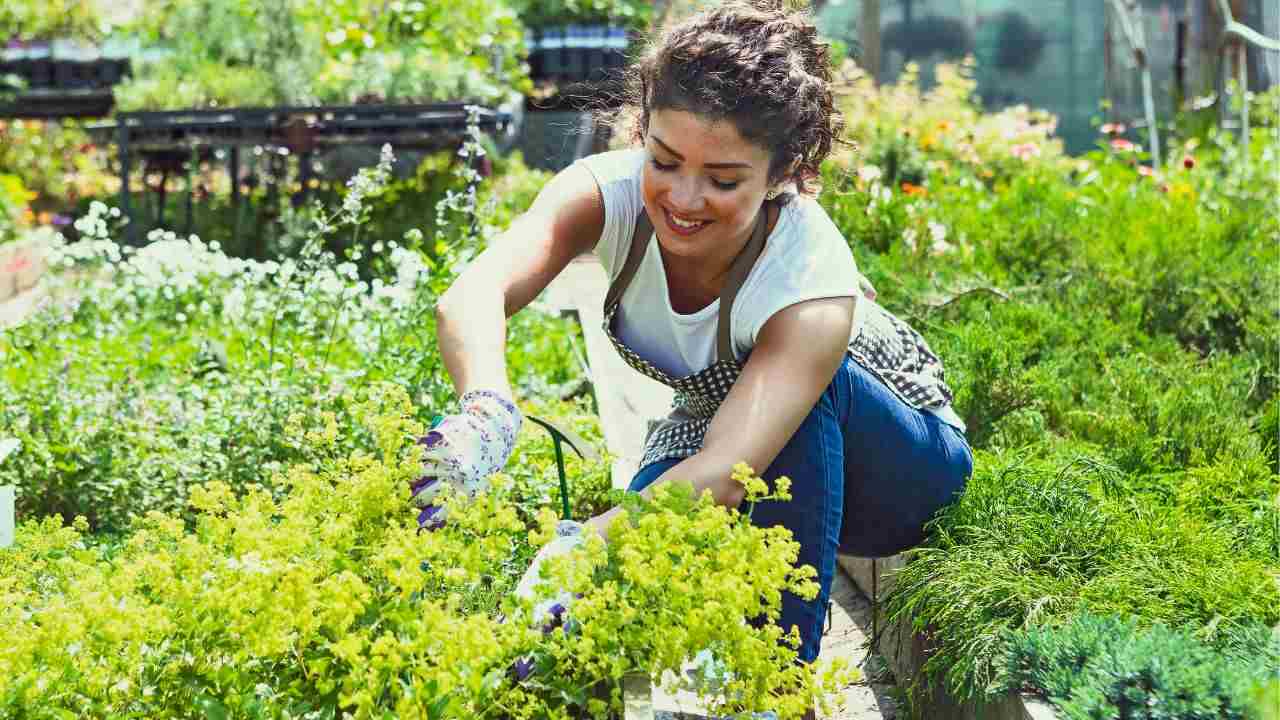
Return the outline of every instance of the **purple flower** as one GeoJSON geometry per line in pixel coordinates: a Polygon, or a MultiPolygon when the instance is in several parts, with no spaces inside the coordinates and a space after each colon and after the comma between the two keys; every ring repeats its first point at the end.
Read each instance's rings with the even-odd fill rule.
{"type": "Polygon", "coordinates": [[[534,669],[535,664],[532,658],[526,657],[517,659],[513,665],[512,670],[517,681],[523,681],[531,675],[534,669]]]}
{"type": "Polygon", "coordinates": [[[72,223],[72,218],[54,212],[51,219],[52,225],[59,227],[63,227],[72,223]]]}
{"type": "Polygon", "coordinates": [[[436,518],[442,509],[439,505],[428,505],[422,509],[418,517],[419,529],[435,530],[443,526],[445,520],[436,518]]]}
{"type": "Polygon", "coordinates": [[[563,604],[556,602],[548,610],[549,619],[543,624],[541,629],[544,635],[551,632],[564,624],[564,616],[566,609],[563,604]]]}

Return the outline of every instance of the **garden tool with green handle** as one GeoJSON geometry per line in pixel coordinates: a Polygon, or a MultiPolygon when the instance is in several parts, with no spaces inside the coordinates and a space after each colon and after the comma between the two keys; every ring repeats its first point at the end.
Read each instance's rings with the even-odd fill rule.
{"type": "MultiPolygon", "coordinates": [[[[420,509],[419,528],[426,529],[438,528],[445,521],[447,509],[435,500],[445,484],[469,498],[487,487],[489,476],[502,469],[514,447],[515,438],[523,419],[519,410],[503,396],[491,391],[470,391],[460,399],[461,413],[435,417],[427,434],[417,440],[424,447],[422,475],[410,485],[413,500],[420,509]]],[[[594,448],[570,430],[540,418],[529,418],[552,434],[559,476],[562,517],[567,519],[570,515],[568,486],[561,444],[566,443],[583,458],[592,459],[598,457],[594,448]]]]}

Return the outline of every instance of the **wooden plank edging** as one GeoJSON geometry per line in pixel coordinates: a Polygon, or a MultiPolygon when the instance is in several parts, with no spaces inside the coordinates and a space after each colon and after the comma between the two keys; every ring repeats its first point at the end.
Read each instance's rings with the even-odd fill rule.
{"type": "MultiPolygon", "coordinates": [[[[919,674],[930,649],[928,640],[923,634],[912,631],[910,619],[888,624],[879,602],[893,586],[895,572],[910,560],[906,553],[878,559],[838,555],[837,564],[847,573],[866,596],[876,603],[874,614],[879,629],[876,648],[885,659],[894,673],[900,687],[905,687],[910,679],[919,674]]],[[[924,697],[920,699],[919,715],[930,720],[1057,720],[1057,715],[1051,704],[1030,694],[1010,693],[992,702],[961,701],[950,694],[940,682],[924,697]]]]}

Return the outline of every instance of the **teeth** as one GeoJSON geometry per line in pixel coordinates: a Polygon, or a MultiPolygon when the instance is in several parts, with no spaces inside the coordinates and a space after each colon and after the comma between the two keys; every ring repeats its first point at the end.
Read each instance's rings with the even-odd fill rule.
{"type": "Polygon", "coordinates": [[[669,213],[669,215],[674,225],[682,228],[689,229],[700,226],[700,225],[705,224],[701,221],[684,221],[674,215],[669,213]]]}

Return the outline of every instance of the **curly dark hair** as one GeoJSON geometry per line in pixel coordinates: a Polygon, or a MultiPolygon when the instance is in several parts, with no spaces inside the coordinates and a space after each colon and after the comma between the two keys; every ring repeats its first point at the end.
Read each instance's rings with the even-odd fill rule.
{"type": "Polygon", "coordinates": [[[821,163],[841,140],[843,117],[836,108],[831,83],[830,53],[807,12],[787,9],[781,0],[731,0],[676,24],[655,39],[629,71],[627,100],[639,109],[632,131],[633,139],[643,142],[653,110],[676,109],[712,119],[731,121],[744,138],[770,150],[772,157],[767,180],[771,185],[790,178],[801,192],[812,194],[821,163]]]}

